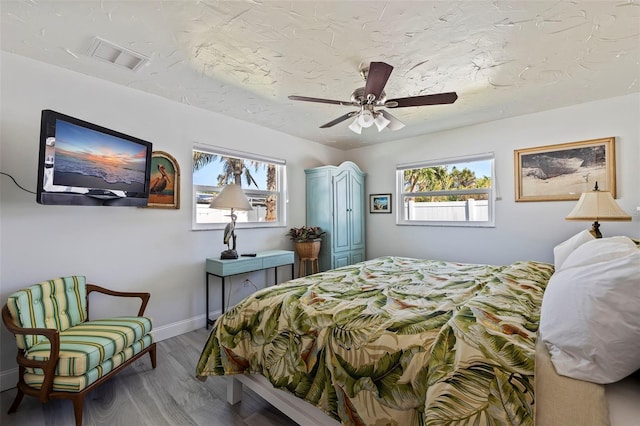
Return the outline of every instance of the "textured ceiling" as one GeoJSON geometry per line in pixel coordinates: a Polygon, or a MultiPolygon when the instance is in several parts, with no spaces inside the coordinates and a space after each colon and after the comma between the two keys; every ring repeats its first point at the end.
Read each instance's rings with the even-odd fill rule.
{"type": "Polygon", "coordinates": [[[337,148],[346,149],[640,91],[640,4],[638,0],[573,1],[284,1],[110,1],[0,0],[2,50],[21,55],[198,107],[255,123],[337,148]],[[388,99],[454,91],[460,96],[454,104],[403,108],[389,111],[407,125],[399,131],[364,129],[360,136],[350,131],[346,121],[326,130],[318,127],[350,111],[353,107],[291,101],[288,94],[348,101],[353,90],[364,85],[359,70],[372,61],[383,61],[395,67],[385,88],[388,99]],[[86,54],[96,35],[148,57],[150,61],[136,72],[92,59],[86,54]]]}

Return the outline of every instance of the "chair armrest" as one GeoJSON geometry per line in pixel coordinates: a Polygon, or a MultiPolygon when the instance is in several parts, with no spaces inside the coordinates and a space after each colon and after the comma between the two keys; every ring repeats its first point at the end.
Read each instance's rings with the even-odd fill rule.
{"type": "Polygon", "coordinates": [[[24,356],[24,350],[19,349],[16,360],[20,368],[41,368],[44,372],[44,381],[41,387],[48,393],[52,390],[55,369],[59,359],[60,343],[59,331],[57,329],[43,328],[31,328],[21,327],[14,322],[7,305],[5,304],[2,310],[2,319],[4,324],[9,331],[15,335],[41,335],[49,340],[51,349],[48,360],[44,361],[31,360],[24,356]]]}
{"type": "Polygon", "coordinates": [[[124,292],[107,289],[103,287],[93,284],[86,284],[87,300],[87,317],[89,314],[89,301],[88,297],[91,292],[96,292],[112,296],[119,297],[136,297],[141,299],[141,306],[138,312],[137,316],[143,316],[150,297],[150,293],[146,292],[124,292]]]}

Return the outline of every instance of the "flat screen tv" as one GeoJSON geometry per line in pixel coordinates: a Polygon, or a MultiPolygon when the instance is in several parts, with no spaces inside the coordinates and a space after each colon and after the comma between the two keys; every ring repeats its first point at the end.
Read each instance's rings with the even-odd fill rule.
{"type": "Polygon", "coordinates": [[[37,203],[51,205],[136,206],[146,206],[149,195],[151,166],[152,143],[50,110],[42,110],[41,125],[37,193],[37,203]]]}

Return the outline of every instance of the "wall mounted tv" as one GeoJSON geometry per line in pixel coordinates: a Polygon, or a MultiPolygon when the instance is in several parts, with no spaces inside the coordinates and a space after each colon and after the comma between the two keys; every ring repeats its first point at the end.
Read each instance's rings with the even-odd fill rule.
{"type": "Polygon", "coordinates": [[[146,206],[149,194],[149,189],[152,147],[152,143],[50,110],[42,110],[37,192],[37,203],[51,205],[127,206],[146,206]]]}

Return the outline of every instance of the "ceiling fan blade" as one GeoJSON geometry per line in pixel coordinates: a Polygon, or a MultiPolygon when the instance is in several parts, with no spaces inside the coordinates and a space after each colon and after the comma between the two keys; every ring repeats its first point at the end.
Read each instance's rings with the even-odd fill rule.
{"type": "Polygon", "coordinates": [[[405,127],[405,124],[400,121],[387,111],[382,110],[380,111],[385,118],[391,122],[385,127],[389,129],[393,131],[401,129],[401,128],[405,127]]]}
{"type": "Polygon", "coordinates": [[[388,108],[394,108],[407,107],[433,105],[446,104],[454,103],[458,97],[455,92],[444,93],[427,95],[392,99],[386,101],[384,106],[388,108]]]}
{"type": "Polygon", "coordinates": [[[292,95],[287,97],[292,100],[311,102],[331,104],[347,106],[353,105],[353,102],[349,101],[330,100],[328,99],[317,98],[301,96],[292,95]]]}
{"type": "Polygon", "coordinates": [[[365,102],[369,95],[373,95],[375,100],[379,99],[384,88],[394,67],[383,62],[371,62],[368,71],[364,93],[365,102]]]}
{"type": "Polygon", "coordinates": [[[333,126],[348,119],[353,116],[358,114],[361,111],[352,111],[337,118],[327,123],[320,126],[320,128],[328,128],[333,126]]]}

